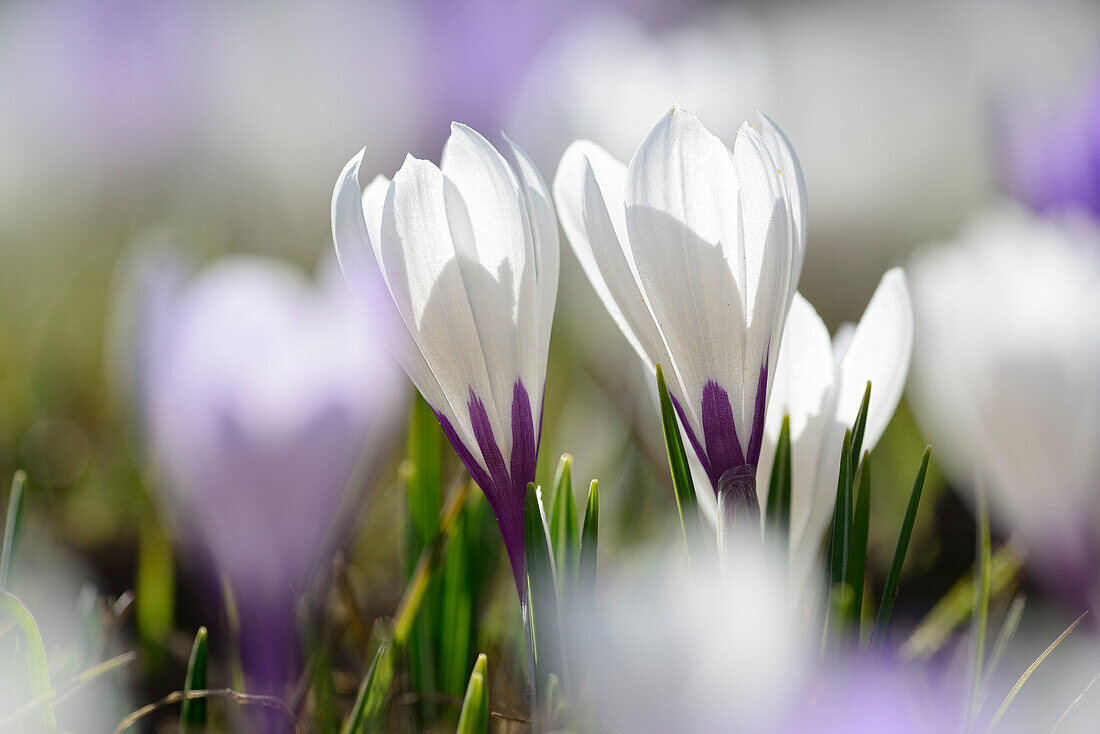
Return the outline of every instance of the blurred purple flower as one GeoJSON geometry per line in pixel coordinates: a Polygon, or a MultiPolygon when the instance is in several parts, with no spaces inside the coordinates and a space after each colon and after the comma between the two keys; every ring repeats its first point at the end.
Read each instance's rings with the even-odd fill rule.
{"type": "Polygon", "coordinates": [[[218,262],[188,281],[176,267],[161,259],[146,267],[135,304],[140,317],[131,354],[145,432],[167,492],[165,498],[177,525],[232,591],[241,615],[242,657],[252,690],[281,694],[297,673],[296,613],[312,573],[348,533],[364,478],[394,441],[405,406],[403,377],[382,348],[375,316],[353,299],[334,264],[327,263],[316,286],[285,264],[257,257],[234,257],[218,262]]]}
{"type": "Polygon", "coordinates": [[[1100,73],[1098,73],[1076,98],[1057,108],[1041,114],[1021,114],[1007,121],[1003,144],[1005,175],[1012,195],[1040,213],[1070,209],[1082,210],[1100,219],[1100,73]]]}

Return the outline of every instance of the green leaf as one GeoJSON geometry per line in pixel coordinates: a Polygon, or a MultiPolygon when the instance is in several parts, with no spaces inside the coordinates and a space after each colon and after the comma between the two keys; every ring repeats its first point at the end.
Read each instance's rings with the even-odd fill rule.
{"type": "Polygon", "coordinates": [[[543,698],[551,675],[564,676],[564,653],[561,642],[560,621],[557,599],[555,574],[546,524],[540,493],[533,483],[528,483],[525,503],[525,533],[527,584],[526,604],[528,626],[534,661],[536,701],[543,698]]]}
{"type": "MultiPolygon", "coordinates": [[[[207,638],[207,631],[206,627],[200,627],[195,637],[189,660],[183,689],[185,693],[196,690],[205,690],[207,686],[207,659],[208,655],[207,638]]],[[[189,731],[195,731],[203,729],[206,724],[206,700],[201,698],[191,699],[184,698],[181,706],[179,731],[184,734],[189,731]]]]}
{"type": "Polygon", "coordinates": [[[0,622],[8,620],[13,624],[19,643],[12,667],[13,671],[19,669],[19,658],[22,658],[25,677],[16,679],[15,683],[19,688],[22,698],[28,702],[44,698],[47,702],[39,707],[38,718],[39,726],[50,732],[57,732],[57,722],[51,700],[54,693],[49,676],[49,667],[40,633],[33,617],[23,604],[14,596],[4,591],[0,591],[0,622]]]}
{"type": "Polygon", "coordinates": [[[486,734],[488,726],[488,697],[487,674],[487,658],[485,654],[480,654],[476,661],[469,679],[462,705],[456,734],[486,734]]]}
{"type": "Polygon", "coordinates": [[[871,394],[871,381],[868,381],[865,390],[855,421],[852,428],[852,441],[850,458],[851,466],[855,467],[858,463],[861,454],[869,407],[869,402],[871,394]]]}
{"type": "Polygon", "coordinates": [[[392,680],[394,669],[394,642],[382,624],[377,624],[375,630],[379,642],[374,658],[358,690],[355,702],[341,730],[341,734],[359,734],[380,731],[379,715],[383,707],[392,680]]]}
{"type": "Polygon", "coordinates": [[[443,560],[442,579],[442,600],[438,619],[447,621],[439,631],[439,672],[442,691],[455,696],[461,695],[466,682],[473,630],[474,603],[475,599],[471,569],[469,531],[472,504],[468,501],[457,520],[443,560]]]}
{"type": "Polygon", "coordinates": [[[898,538],[895,551],[882,596],[872,638],[873,643],[884,640],[891,616],[908,547],[914,527],[931,455],[931,447],[926,447],[914,484],[898,538]]]}
{"type": "Polygon", "coordinates": [[[853,513],[852,500],[851,430],[846,430],[843,440],[841,458],[830,540],[830,578],[832,587],[848,581],[848,563],[850,556],[852,517],[853,513]]]}
{"type": "Polygon", "coordinates": [[[14,473],[8,503],[3,540],[0,550],[0,590],[10,589],[12,584],[19,539],[21,533],[24,505],[24,494],[26,479],[26,474],[21,470],[14,473]]]}
{"type": "MultiPolygon", "coordinates": [[[[950,641],[955,630],[972,616],[974,600],[974,573],[970,572],[955,584],[924,617],[899,650],[899,658],[909,661],[925,661],[940,651],[950,641]]],[[[991,597],[1010,587],[1023,565],[1024,553],[1011,539],[999,548],[992,558],[990,578],[991,597]]]]}
{"type": "Polygon", "coordinates": [[[571,455],[563,454],[559,463],[554,483],[554,489],[549,521],[551,542],[553,548],[559,591],[566,598],[571,595],[576,586],[577,567],[580,548],[580,535],[578,527],[576,507],[571,478],[573,460],[571,455]]]}
{"type": "MultiPolygon", "coordinates": [[[[402,466],[409,516],[407,535],[406,568],[410,578],[421,555],[435,532],[442,505],[443,482],[442,478],[443,438],[441,426],[430,406],[420,395],[416,393],[410,415],[407,443],[407,459],[402,466]]],[[[440,687],[439,642],[446,627],[439,616],[444,602],[441,582],[433,580],[426,592],[429,601],[420,612],[408,645],[411,686],[415,692],[436,692],[440,687]]],[[[418,709],[423,722],[427,724],[435,719],[438,710],[433,700],[421,700],[418,709]]],[[[464,677],[467,663],[465,657],[461,662],[460,678],[464,677]]]]}
{"type": "Polygon", "coordinates": [[[871,476],[870,453],[865,451],[856,473],[854,484],[856,492],[855,506],[852,529],[851,556],[848,580],[853,592],[853,605],[851,611],[852,617],[858,626],[860,610],[862,609],[869,527],[870,499],[870,480],[871,476]]]}
{"type": "Polygon", "coordinates": [[[658,364],[656,368],[656,374],[664,435],[682,532],[689,551],[701,532],[701,519],[687,455],[684,448],[671,398],[663,374],[662,367],[658,364]]]}
{"type": "Polygon", "coordinates": [[[988,727],[987,732],[992,731],[1000,721],[1016,696],[1031,676],[1040,665],[1080,623],[1088,613],[1087,611],[1082,614],[1048,646],[1020,677],[1001,704],[995,714],[988,727]]]}
{"type": "Polygon", "coordinates": [[[173,548],[168,534],[155,514],[151,511],[145,513],[141,523],[135,584],[135,619],[140,638],[157,668],[167,663],[165,648],[175,626],[175,565],[173,548]]]}
{"type": "Polygon", "coordinates": [[[594,479],[591,481],[582,529],[579,566],[578,599],[582,604],[590,604],[594,598],[596,584],[599,514],[599,492],[598,481],[594,479]]]}
{"type": "Polygon", "coordinates": [[[790,424],[789,417],[785,415],[776,447],[776,452],[769,484],[765,517],[767,532],[771,533],[785,553],[788,547],[790,519],[791,476],[790,424]]]}

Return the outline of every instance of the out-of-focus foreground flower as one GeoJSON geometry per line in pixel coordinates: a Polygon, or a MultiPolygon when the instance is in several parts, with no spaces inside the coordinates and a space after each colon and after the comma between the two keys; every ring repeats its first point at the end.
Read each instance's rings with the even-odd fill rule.
{"type": "Polygon", "coordinates": [[[281,695],[295,673],[297,662],[296,612],[311,574],[349,530],[364,482],[398,430],[405,406],[402,376],[375,336],[383,326],[352,297],[334,264],[324,267],[318,284],[311,284],[289,265],[263,258],[236,257],[217,262],[189,280],[165,262],[153,260],[140,271],[131,356],[137,361],[138,402],[170,514],[184,538],[194,541],[232,593],[241,616],[242,658],[251,689],[281,695]]]}
{"type": "MultiPolygon", "coordinates": [[[[578,141],[565,152],[555,180],[555,195],[565,231],[583,268],[614,319],[647,365],[662,364],[679,417],[717,495],[723,487],[744,486],[730,480],[739,472],[755,472],[763,437],[768,389],[772,381],[787,311],[795,293],[805,248],[805,191],[797,159],[784,134],[767,117],[760,117],[761,132],[744,123],[731,152],[690,113],[675,107],[654,126],[626,167],[592,142],[578,141]]],[[[754,491],[741,500],[757,504],[754,491]]]]}
{"type": "Polygon", "coordinates": [[[916,341],[911,396],[913,411],[954,483],[963,487],[988,486],[994,515],[1005,529],[1019,529],[1038,560],[1052,571],[1050,578],[1068,594],[1095,594],[1097,507],[1100,478],[1100,336],[1100,230],[1085,220],[1045,221],[1008,208],[988,212],[964,229],[953,244],[928,249],[915,257],[910,268],[916,317],[916,341]]]}
{"type": "Polygon", "coordinates": [[[467,469],[486,495],[499,524],[520,597],[524,599],[524,502],[527,484],[535,479],[548,348],[558,282],[559,248],[557,225],[548,189],[526,155],[510,142],[511,166],[478,132],[455,122],[438,166],[409,156],[391,182],[380,176],[362,190],[358,178],[362,152],[347,164],[334,190],[332,214],[333,234],[343,271],[355,291],[368,290],[381,274],[406,330],[396,329],[390,341],[396,356],[436,415],[467,469]]]}
{"type": "Polygon", "coordinates": [[[820,554],[822,537],[832,518],[844,433],[855,421],[868,380],[873,384],[862,448],[872,450],[884,432],[900,400],[908,372],[913,340],[913,313],[905,273],[897,267],[886,273],[858,324],[844,324],[830,342],[829,332],[811,304],[797,293],[789,313],[768,409],[764,443],[757,472],[757,488],[764,505],[784,416],[790,417],[791,463],[791,517],[790,542],[792,591],[799,592],[820,554]]]}

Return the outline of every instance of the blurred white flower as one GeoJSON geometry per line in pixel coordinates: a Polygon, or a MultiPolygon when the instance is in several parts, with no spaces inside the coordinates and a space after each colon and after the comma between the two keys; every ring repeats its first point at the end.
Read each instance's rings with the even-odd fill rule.
{"type": "Polygon", "coordinates": [[[655,33],[646,30],[629,16],[604,9],[579,21],[545,46],[513,100],[506,127],[530,150],[533,158],[543,170],[550,170],[570,143],[580,138],[598,141],[615,158],[626,159],[648,130],[648,124],[677,102],[711,122],[718,137],[733,138],[741,121],[753,113],[754,105],[767,106],[767,66],[762,31],[746,12],[731,9],[703,14],[689,24],[655,33]]]}
{"type": "MultiPolygon", "coordinates": [[[[723,478],[756,467],[764,431],[764,413],[787,311],[795,293],[805,248],[805,196],[799,164],[784,134],[767,117],[760,116],[760,133],[746,122],[740,129],[732,153],[691,114],[676,106],[658,121],[626,167],[590,141],[576,141],[564,154],[553,186],[564,229],[579,261],[611,315],[648,366],[662,364],[679,417],[716,494],[723,478]]],[[[741,498],[755,505],[755,494],[741,498]]]]}
{"type": "Polygon", "coordinates": [[[559,248],[557,224],[548,189],[524,152],[509,143],[514,163],[510,166],[486,139],[468,127],[454,123],[439,166],[409,156],[391,182],[380,176],[362,191],[358,178],[363,152],[352,158],[341,175],[333,195],[332,226],[341,265],[351,286],[361,291],[381,274],[407,331],[398,329],[390,340],[396,356],[433,410],[470,473],[485,492],[499,524],[521,598],[524,573],[523,510],[527,484],[535,479],[548,348],[558,282],[559,248]]]}
{"type": "Polygon", "coordinates": [[[910,396],[914,414],[955,485],[972,489],[977,481],[988,484],[994,516],[1006,528],[1019,528],[1035,552],[1075,574],[1094,571],[1098,491],[1100,487],[1100,247],[1100,230],[1084,220],[1043,221],[1014,209],[992,210],[968,225],[952,244],[930,248],[915,256],[910,268],[916,316],[916,347],[910,396]]]}
{"type": "Polygon", "coordinates": [[[659,558],[638,550],[632,563],[618,564],[614,571],[601,575],[596,604],[566,610],[564,615],[571,655],[588,702],[596,711],[603,730],[643,734],[681,731],[702,734],[735,731],[771,731],[770,724],[782,718],[787,707],[795,702],[813,666],[815,651],[809,633],[787,604],[785,587],[777,571],[778,556],[757,540],[745,536],[733,540],[729,561],[721,572],[714,568],[684,568],[681,556],[664,554],[659,558]]]}
{"type": "Polygon", "coordinates": [[[913,337],[913,313],[905,273],[896,267],[885,274],[858,324],[844,324],[830,343],[829,331],[810,303],[796,293],[788,318],[767,413],[764,443],[757,472],[757,487],[762,505],[766,500],[777,443],[785,414],[790,416],[791,464],[790,572],[792,593],[797,597],[818,560],[822,537],[831,519],[837,490],[841,448],[845,431],[854,424],[868,380],[873,383],[862,447],[870,451],[879,441],[901,398],[909,368],[913,337]]]}

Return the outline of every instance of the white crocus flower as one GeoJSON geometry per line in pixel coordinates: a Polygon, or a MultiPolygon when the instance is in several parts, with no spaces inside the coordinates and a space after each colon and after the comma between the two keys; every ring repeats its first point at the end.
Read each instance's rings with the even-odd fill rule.
{"type": "Polygon", "coordinates": [[[806,208],[803,182],[797,160],[783,132],[761,115],[759,131],[746,123],[741,127],[731,152],[691,114],[676,106],[653,127],[626,167],[590,141],[577,141],[564,154],[554,184],[555,199],[566,233],[580,263],[615,321],[648,365],[662,364],[678,415],[714,489],[729,487],[752,509],[757,499],[738,479],[751,478],[761,450],[766,405],[787,311],[796,289],[804,253],[806,208]]]}
{"type": "Polygon", "coordinates": [[[1045,221],[1008,208],[986,214],[964,230],[953,244],[919,252],[908,271],[912,275],[917,332],[917,345],[910,401],[919,424],[936,448],[939,461],[955,485],[972,489],[978,481],[989,488],[992,514],[1003,526],[1019,529],[1033,552],[1065,589],[1087,594],[1084,582],[1095,582],[1096,511],[1100,484],[1100,255],[1100,229],[1085,220],[1045,221]]]}
{"type": "Polygon", "coordinates": [[[870,451],[883,434],[901,398],[909,368],[913,339],[913,311],[904,270],[895,267],[884,275],[858,324],[844,324],[831,341],[827,328],[811,304],[797,293],[788,317],[767,416],[764,442],[757,474],[757,484],[762,503],[766,498],[783,417],[790,418],[791,462],[790,575],[793,594],[802,590],[818,558],[822,537],[831,520],[836,496],[844,431],[854,424],[868,380],[872,387],[862,448],[870,451]]]}
{"type": "Polygon", "coordinates": [[[548,189],[524,152],[509,142],[514,162],[510,166],[488,141],[467,126],[454,123],[439,166],[409,156],[391,182],[380,176],[362,190],[358,178],[362,151],[347,164],[334,190],[332,216],[334,238],[341,265],[352,288],[367,293],[366,282],[380,273],[405,328],[391,335],[391,345],[408,375],[435,412],[460,457],[486,495],[498,521],[522,598],[524,570],[523,508],[527,482],[534,481],[541,420],[547,354],[559,272],[558,229],[548,189]]]}

